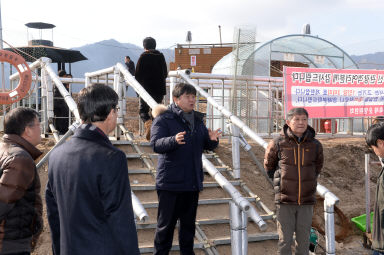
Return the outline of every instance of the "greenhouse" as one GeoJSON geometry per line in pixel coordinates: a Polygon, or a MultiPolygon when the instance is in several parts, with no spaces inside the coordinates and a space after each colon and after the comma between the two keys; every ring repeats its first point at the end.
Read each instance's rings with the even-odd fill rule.
{"type": "Polygon", "coordinates": [[[238,55],[237,70],[238,75],[274,76],[282,76],[282,66],[290,66],[318,68],[353,69],[358,69],[357,65],[349,55],[343,50],[334,44],[324,39],[308,34],[294,34],[280,37],[262,44],[255,45],[254,50],[249,50],[249,47],[242,47],[241,44],[237,51],[235,50],[222,58],[213,68],[212,73],[217,74],[234,74],[235,56],[238,55]]]}
{"type": "MultiPolygon", "coordinates": [[[[229,90],[214,89],[212,94],[217,97],[224,94],[224,106],[230,108],[234,114],[238,116],[243,120],[253,129],[258,133],[265,133],[276,132],[281,129],[284,123],[284,112],[283,105],[284,100],[282,79],[273,77],[283,77],[284,66],[333,69],[358,69],[358,65],[354,61],[346,52],[334,44],[324,39],[308,34],[294,34],[280,37],[264,43],[254,44],[254,47],[249,47],[250,43],[246,42],[239,43],[237,48],[217,62],[212,71],[213,74],[228,75],[233,75],[234,82],[232,84],[232,88],[235,92],[233,95],[229,90]],[[256,81],[244,83],[240,77],[245,75],[252,79],[263,78],[270,81],[267,85],[256,81]]],[[[344,132],[352,129],[359,132],[364,129],[364,123],[363,119],[354,119],[353,123],[347,121],[347,119],[332,120],[332,124],[338,122],[338,127],[334,126],[335,130],[332,132],[344,132]]],[[[322,122],[318,121],[312,123],[317,131],[324,132],[322,122]]],[[[214,115],[219,114],[214,111],[214,115]]]]}

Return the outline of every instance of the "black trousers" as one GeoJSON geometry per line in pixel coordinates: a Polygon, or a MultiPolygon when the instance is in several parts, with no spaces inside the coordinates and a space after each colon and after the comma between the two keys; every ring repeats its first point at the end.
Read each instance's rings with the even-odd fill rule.
{"type": "Polygon", "coordinates": [[[54,100],[54,114],[55,118],[54,121],[54,125],[57,130],[60,134],[64,134],[68,131],[69,123],[69,117],[68,119],[69,113],[69,109],[67,105],[64,100],[65,99],[59,98],[55,99],[54,100]]]}
{"type": "Polygon", "coordinates": [[[154,244],[154,254],[159,255],[168,254],[172,246],[172,244],[174,229],[178,219],[179,219],[179,239],[180,253],[184,255],[194,255],[193,247],[194,243],[196,214],[198,203],[199,193],[198,191],[184,192],[180,192],[161,190],[157,191],[159,202],[157,221],[157,225],[154,244]]]}
{"type": "MultiPolygon", "coordinates": [[[[150,108],[146,102],[141,98],[140,99],[140,104],[139,113],[140,117],[144,123],[149,120],[151,119],[151,115],[149,114],[149,110],[150,108]]],[[[151,95],[154,100],[158,103],[162,103],[164,96],[165,95],[151,95]]]]}

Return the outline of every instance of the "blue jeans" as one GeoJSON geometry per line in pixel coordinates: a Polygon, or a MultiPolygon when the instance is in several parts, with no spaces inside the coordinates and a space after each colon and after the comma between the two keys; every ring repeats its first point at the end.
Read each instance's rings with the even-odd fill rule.
{"type": "Polygon", "coordinates": [[[374,251],[373,254],[374,255],[384,255],[384,253],[378,251],[374,251]]]}

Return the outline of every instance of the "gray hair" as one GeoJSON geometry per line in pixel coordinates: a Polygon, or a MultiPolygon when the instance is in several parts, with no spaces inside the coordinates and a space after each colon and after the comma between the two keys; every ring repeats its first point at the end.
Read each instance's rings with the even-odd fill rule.
{"type": "Polygon", "coordinates": [[[304,115],[304,113],[307,117],[309,116],[307,110],[303,108],[292,108],[287,114],[286,118],[288,119],[286,120],[290,120],[296,115],[304,115]]]}

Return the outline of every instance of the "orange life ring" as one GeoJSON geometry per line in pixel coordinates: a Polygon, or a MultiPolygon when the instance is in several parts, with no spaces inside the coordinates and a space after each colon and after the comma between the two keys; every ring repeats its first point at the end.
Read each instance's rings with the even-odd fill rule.
{"type": "Polygon", "coordinates": [[[0,50],[0,62],[6,62],[14,66],[18,72],[20,77],[19,82],[16,88],[10,91],[4,92],[0,92],[0,104],[11,104],[21,100],[28,92],[31,86],[32,78],[31,71],[28,65],[23,57],[10,51],[4,50],[0,50]]]}

